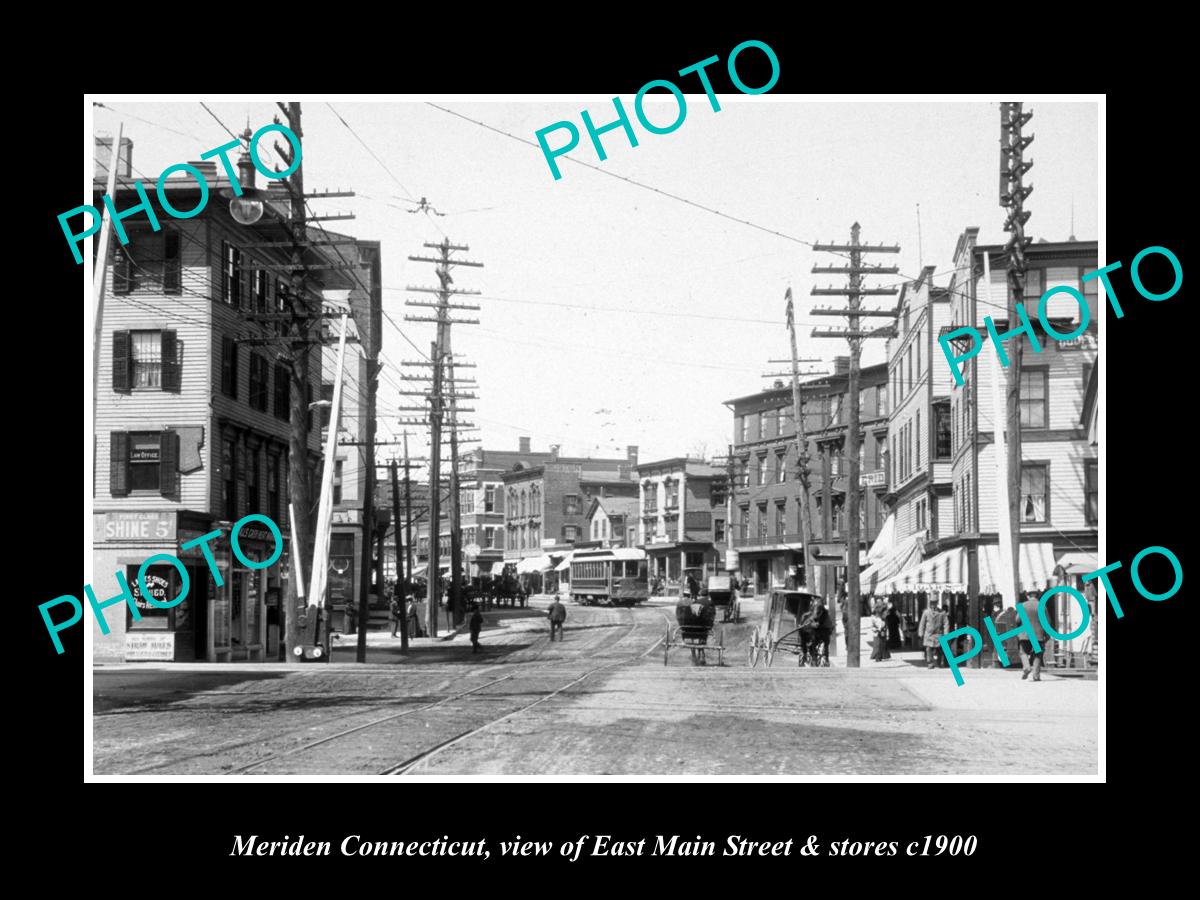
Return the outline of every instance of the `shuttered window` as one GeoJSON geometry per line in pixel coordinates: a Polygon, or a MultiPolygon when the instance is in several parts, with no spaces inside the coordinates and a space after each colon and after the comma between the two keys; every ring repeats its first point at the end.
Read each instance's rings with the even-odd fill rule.
{"type": "Polygon", "coordinates": [[[110,437],[110,492],[113,497],[127,496],[132,492],[155,492],[169,499],[178,499],[179,482],[178,465],[178,434],[173,430],[168,429],[158,432],[111,432],[110,437]]]}
{"type": "Polygon", "coordinates": [[[118,246],[113,249],[113,270],[112,293],[117,294],[128,294],[134,287],[134,271],[132,260],[126,247],[118,246]]]}
{"type": "Polygon", "coordinates": [[[288,421],[290,413],[290,375],[288,369],[285,365],[276,365],[274,371],[275,380],[274,401],[274,416],[283,421],[288,421]]]}
{"type": "Polygon", "coordinates": [[[133,390],[157,390],[180,391],[181,383],[179,346],[176,331],[114,331],[113,336],[113,390],[117,392],[129,392],[133,390]]]}
{"type": "Polygon", "coordinates": [[[238,360],[238,349],[236,341],[232,337],[226,336],[222,338],[222,351],[221,390],[224,395],[233,399],[237,400],[238,360]]]}
{"type": "Polygon", "coordinates": [[[164,231],[163,238],[163,270],[162,283],[164,294],[181,294],[181,270],[180,235],[178,231],[169,228],[164,231]]]}
{"type": "Polygon", "coordinates": [[[267,360],[258,354],[250,354],[250,390],[249,403],[252,408],[265,412],[268,407],[268,390],[269,368],[267,360]]]}

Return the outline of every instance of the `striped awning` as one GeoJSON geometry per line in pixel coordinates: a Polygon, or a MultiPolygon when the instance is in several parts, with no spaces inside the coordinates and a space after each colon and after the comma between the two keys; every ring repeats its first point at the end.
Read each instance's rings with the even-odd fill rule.
{"type": "MultiPolygon", "coordinates": [[[[967,591],[967,548],[959,546],[942,552],[892,577],[880,581],[873,589],[875,593],[886,593],[912,591],[967,591]]],[[[1048,543],[1021,543],[1019,550],[1019,565],[1021,590],[1042,591],[1052,583],[1055,564],[1053,545],[1048,543]]],[[[981,594],[997,594],[1003,570],[1000,564],[998,545],[987,544],[978,546],[979,586],[981,594]]]]}
{"type": "Polygon", "coordinates": [[[1059,556],[1056,564],[1063,568],[1068,574],[1077,575],[1088,574],[1095,571],[1099,568],[1096,555],[1092,553],[1082,552],[1066,552],[1059,556]]]}
{"type": "Polygon", "coordinates": [[[902,541],[890,550],[886,556],[860,572],[859,577],[860,589],[865,592],[876,592],[878,584],[892,578],[919,563],[926,534],[923,531],[902,541]]]}

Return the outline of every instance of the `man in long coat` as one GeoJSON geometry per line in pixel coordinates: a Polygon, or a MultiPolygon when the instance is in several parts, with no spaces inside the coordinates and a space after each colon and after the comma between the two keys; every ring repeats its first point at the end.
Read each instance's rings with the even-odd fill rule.
{"type": "Polygon", "coordinates": [[[1043,656],[1048,640],[1047,634],[1043,626],[1038,612],[1039,600],[1031,597],[1020,604],[1025,618],[1038,642],[1038,649],[1035,653],[1031,640],[1026,639],[1024,631],[1018,641],[1018,645],[1023,669],[1022,679],[1027,679],[1032,672],[1032,681],[1039,681],[1043,662],[1043,656]]]}
{"type": "Polygon", "coordinates": [[[928,668],[934,668],[938,666],[939,658],[939,637],[947,632],[948,619],[947,615],[936,601],[931,601],[922,614],[918,624],[918,636],[922,641],[928,668]]]}

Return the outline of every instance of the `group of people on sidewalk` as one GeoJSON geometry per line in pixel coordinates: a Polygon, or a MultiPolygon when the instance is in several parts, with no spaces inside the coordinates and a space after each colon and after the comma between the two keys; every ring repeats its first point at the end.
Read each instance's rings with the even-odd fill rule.
{"type": "MultiPolygon", "coordinates": [[[[950,620],[948,611],[940,601],[931,601],[922,613],[917,625],[917,636],[924,650],[925,662],[928,668],[944,668],[948,666],[941,645],[941,637],[949,633],[950,620]]],[[[1039,645],[1036,652],[1030,639],[1024,634],[1016,640],[1023,671],[1022,678],[1040,682],[1047,636],[1038,614],[1038,599],[1026,598],[1020,605],[1039,645]]],[[[879,662],[890,658],[889,646],[899,646],[900,618],[893,604],[881,599],[873,608],[869,622],[872,647],[871,660],[879,662]]],[[[992,618],[998,633],[1003,634],[1021,627],[1021,619],[1015,607],[1005,608],[998,597],[994,602],[992,618]]],[[[1001,643],[1011,647],[1013,638],[1001,643]]],[[[1004,654],[1011,659],[1011,649],[1004,654]]]]}

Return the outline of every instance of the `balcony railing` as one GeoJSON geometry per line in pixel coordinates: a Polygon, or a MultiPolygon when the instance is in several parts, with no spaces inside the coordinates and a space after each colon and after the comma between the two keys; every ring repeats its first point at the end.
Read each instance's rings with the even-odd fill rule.
{"type": "Polygon", "coordinates": [[[803,539],[800,533],[785,533],[781,534],[754,535],[746,537],[733,537],[732,543],[735,548],[768,547],[786,544],[800,544],[803,539]]]}

